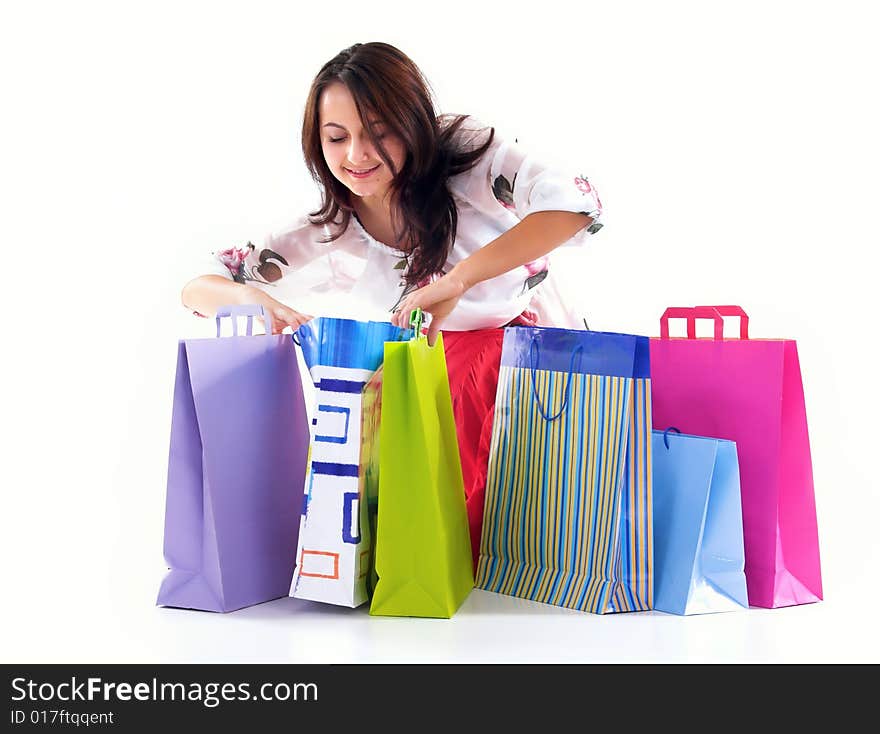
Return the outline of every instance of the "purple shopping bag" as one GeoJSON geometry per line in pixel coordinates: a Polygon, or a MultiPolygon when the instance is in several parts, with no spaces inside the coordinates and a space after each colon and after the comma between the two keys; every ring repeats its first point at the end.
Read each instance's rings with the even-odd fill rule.
{"type": "Polygon", "coordinates": [[[162,582],[157,601],[159,605],[225,612],[288,595],[294,568],[309,440],[307,417],[294,345],[289,335],[271,336],[271,317],[265,313],[267,335],[252,335],[253,316],[262,314],[261,307],[235,306],[221,309],[217,316],[217,338],[182,340],[179,345],[172,421],[166,503],[164,554],[170,570],[162,582]],[[233,317],[233,336],[220,338],[221,315],[233,317]],[[235,316],[247,316],[247,334],[239,336],[235,316]]]}

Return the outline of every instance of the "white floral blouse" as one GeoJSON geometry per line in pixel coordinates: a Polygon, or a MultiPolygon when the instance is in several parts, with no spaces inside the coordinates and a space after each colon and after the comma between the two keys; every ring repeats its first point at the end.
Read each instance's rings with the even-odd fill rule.
{"type": "MultiPolygon", "coordinates": [[[[408,263],[404,253],[372,238],[354,216],[345,234],[329,244],[318,241],[330,233],[303,218],[267,236],[262,247],[249,244],[215,252],[200,274],[217,274],[260,288],[290,307],[315,316],[331,316],[386,321],[404,295],[416,286],[406,286],[403,277],[408,263]]],[[[601,228],[602,203],[586,175],[553,171],[529,157],[517,145],[500,140],[497,131],[491,146],[472,169],[449,179],[449,189],[457,205],[459,218],[456,237],[444,272],[503,234],[530,213],[554,210],[581,212],[594,220],[564,245],[578,245],[601,228]]],[[[583,319],[562,296],[550,272],[552,254],[478,284],[466,292],[444,323],[443,329],[458,331],[497,327],[518,319],[522,323],[583,329],[583,319]]],[[[468,146],[483,142],[488,132],[480,122],[469,118],[459,131],[459,145],[468,146]]]]}

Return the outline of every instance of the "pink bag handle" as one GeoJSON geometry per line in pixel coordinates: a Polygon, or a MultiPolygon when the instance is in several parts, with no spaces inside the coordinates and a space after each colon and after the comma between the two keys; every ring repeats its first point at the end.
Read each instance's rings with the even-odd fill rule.
{"type": "Polygon", "coordinates": [[[696,339],[696,319],[703,318],[712,319],[714,323],[714,339],[719,340],[723,339],[723,321],[721,313],[714,307],[699,306],[701,307],[668,307],[661,317],[661,339],[669,339],[669,333],[668,318],[687,318],[687,339],[696,339]]]}
{"type": "Polygon", "coordinates": [[[708,308],[713,308],[722,316],[738,316],[740,319],[740,339],[746,340],[749,338],[748,331],[749,317],[741,307],[736,305],[715,305],[708,308]]]}

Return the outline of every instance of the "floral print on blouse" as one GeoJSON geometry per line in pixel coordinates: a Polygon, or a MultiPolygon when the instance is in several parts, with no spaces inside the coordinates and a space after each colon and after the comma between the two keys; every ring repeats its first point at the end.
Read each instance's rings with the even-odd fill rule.
{"type": "MultiPolygon", "coordinates": [[[[330,244],[318,241],[330,232],[303,218],[268,235],[262,248],[251,243],[214,252],[201,274],[215,273],[264,290],[291,307],[310,314],[386,321],[407,293],[415,288],[404,283],[407,261],[404,253],[372,238],[354,216],[345,234],[330,244]]],[[[594,185],[582,172],[555,171],[534,160],[515,143],[507,143],[497,132],[492,144],[473,169],[449,179],[449,189],[458,206],[459,219],[456,237],[443,273],[488,244],[534,211],[569,211],[587,214],[593,221],[562,246],[578,246],[601,229],[602,204],[594,185]]],[[[583,329],[583,321],[552,276],[552,253],[477,285],[467,291],[443,324],[447,330],[467,330],[502,326],[513,321],[583,329]]],[[[458,144],[464,147],[479,145],[489,133],[485,126],[470,117],[458,132],[458,144]]]]}
{"type": "Polygon", "coordinates": [[[248,266],[247,257],[256,250],[252,242],[248,242],[246,246],[241,248],[230,248],[216,253],[217,258],[226,266],[235,282],[242,283],[252,282],[259,283],[271,283],[281,279],[282,273],[279,264],[288,265],[287,259],[268,248],[263,248],[257,257],[259,264],[252,266],[248,266]]]}

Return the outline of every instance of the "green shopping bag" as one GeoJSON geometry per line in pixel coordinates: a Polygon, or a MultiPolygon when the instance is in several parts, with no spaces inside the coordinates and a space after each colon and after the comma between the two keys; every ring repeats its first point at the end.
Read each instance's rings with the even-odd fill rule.
{"type": "Polygon", "coordinates": [[[364,387],[361,474],[365,495],[375,522],[374,573],[368,586],[373,587],[370,615],[451,618],[474,586],[472,558],[462,476],[442,339],[431,348],[420,333],[421,312],[414,312],[415,338],[407,342],[385,343],[383,364],[364,387]]]}

